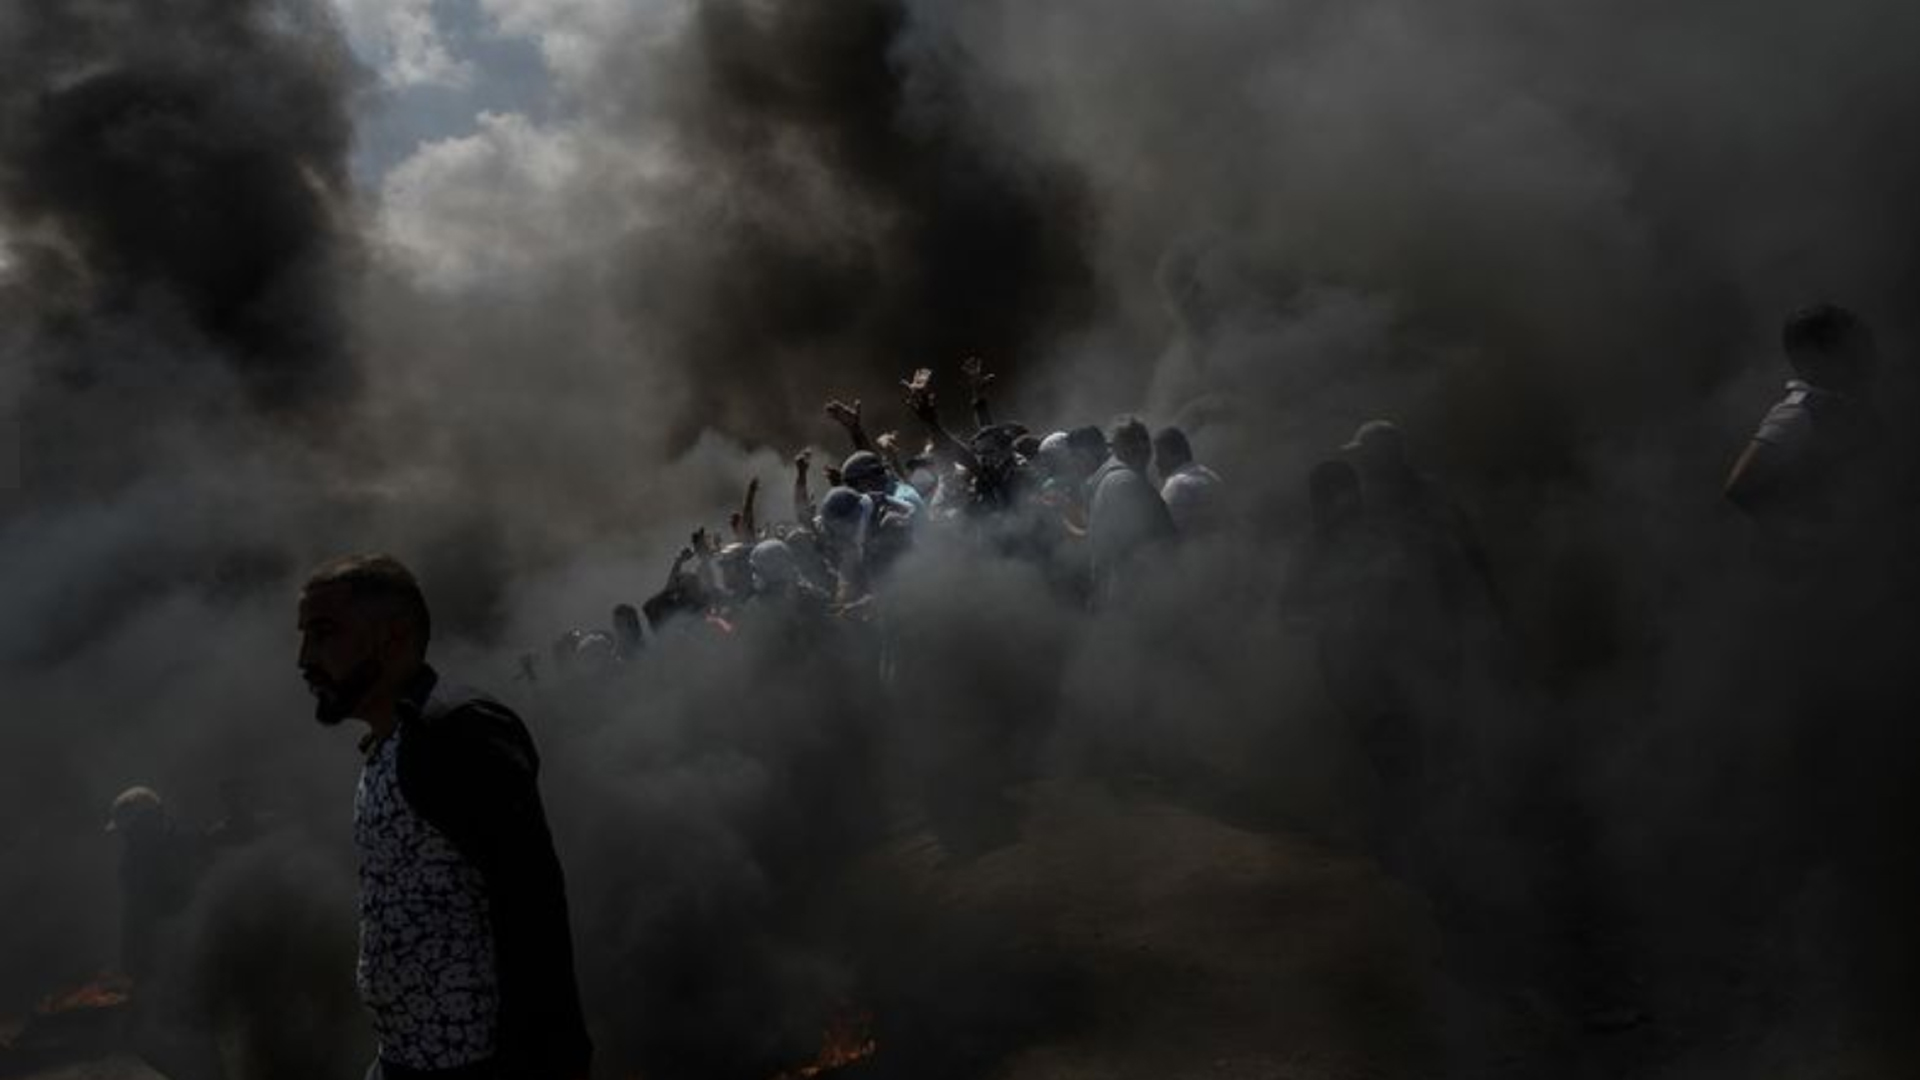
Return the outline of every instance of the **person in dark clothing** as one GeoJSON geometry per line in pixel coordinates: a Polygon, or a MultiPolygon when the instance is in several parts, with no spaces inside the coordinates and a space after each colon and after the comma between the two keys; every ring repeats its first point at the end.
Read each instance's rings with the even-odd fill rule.
{"type": "Polygon", "coordinates": [[[121,839],[120,879],[122,899],[120,970],[138,983],[152,973],[160,939],[169,920],[185,909],[193,893],[201,855],[191,835],[176,825],[159,795],[149,787],[135,786],[120,793],[112,804],[106,830],[121,839]]]}
{"type": "Polygon", "coordinates": [[[1896,482],[1885,465],[1881,423],[1871,404],[1877,354],[1870,329],[1852,312],[1828,303],[1794,312],[1782,329],[1782,344],[1796,377],[1786,382],[1786,396],[1771,408],[1728,475],[1723,492],[1734,505],[1767,525],[1812,536],[1866,523],[1873,507],[1889,500],[1896,482]]]}
{"type": "Polygon", "coordinates": [[[111,804],[106,830],[122,842],[119,874],[122,896],[120,973],[130,980],[132,996],[126,1033],[128,1047],[156,1069],[179,1080],[220,1080],[225,1074],[207,1001],[194,975],[186,946],[197,936],[186,916],[211,855],[206,836],[174,819],[159,794],[147,786],[134,786],[120,793],[111,804]]]}
{"type": "Polygon", "coordinates": [[[1456,649],[1464,619],[1481,624],[1483,632],[1505,634],[1506,606],[1487,555],[1467,515],[1450,499],[1443,487],[1416,469],[1409,457],[1401,429],[1390,420],[1378,419],[1363,423],[1342,450],[1360,477],[1366,517],[1394,549],[1412,594],[1406,599],[1416,605],[1406,617],[1431,624],[1426,629],[1436,651],[1456,649]]]}
{"type": "Polygon", "coordinates": [[[564,883],[537,787],[538,755],[525,725],[505,704],[444,682],[426,661],[431,616],[414,576],[392,557],[368,554],[328,562],[309,578],[298,600],[299,668],[316,700],[316,719],[330,727],[352,717],[366,723],[365,760],[355,806],[355,839],[361,855],[361,943],[357,980],[380,1044],[369,1080],[435,1077],[464,1080],[574,1080],[588,1075],[591,1051],[577,992],[564,883]]]}
{"type": "Polygon", "coordinates": [[[1420,733],[1412,722],[1408,688],[1399,676],[1407,651],[1397,606],[1405,597],[1403,566],[1388,536],[1382,535],[1364,509],[1360,476],[1349,462],[1337,459],[1319,463],[1308,476],[1313,528],[1288,576],[1283,596],[1293,617],[1308,625],[1315,635],[1320,669],[1329,698],[1354,726],[1366,757],[1392,801],[1404,801],[1417,791],[1423,772],[1420,733]]]}

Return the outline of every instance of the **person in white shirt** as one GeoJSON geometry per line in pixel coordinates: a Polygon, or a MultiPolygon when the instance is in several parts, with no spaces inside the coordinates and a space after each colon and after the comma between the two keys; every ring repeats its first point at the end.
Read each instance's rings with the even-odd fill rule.
{"type": "Polygon", "coordinates": [[[1165,427],[1153,436],[1154,464],[1162,480],[1161,495],[1180,535],[1196,535],[1211,532],[1219,526],[1221,515],[1220,504],[1222,480],[1213,470],[1196,462],[1187,435],[1179,427],[1165,427]]]}

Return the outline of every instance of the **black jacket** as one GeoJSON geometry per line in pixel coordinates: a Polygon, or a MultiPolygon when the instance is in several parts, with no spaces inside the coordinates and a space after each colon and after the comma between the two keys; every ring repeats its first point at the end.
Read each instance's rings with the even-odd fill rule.
{"type": "Polygon", "coordinates": [[[401,704],[400,722],[405,731],[396,765],[399,788],[413,810],[442,833],[485,879],[495,946],[499,999],[495,1061],[501,1075],[518,1080],[542,1080],[586,1075],[591,1054],[576,983],[564,881],[537,787],[538,755],[526,727],[510,708],[478,691],[445,685],[425,666],[401,704]]]}

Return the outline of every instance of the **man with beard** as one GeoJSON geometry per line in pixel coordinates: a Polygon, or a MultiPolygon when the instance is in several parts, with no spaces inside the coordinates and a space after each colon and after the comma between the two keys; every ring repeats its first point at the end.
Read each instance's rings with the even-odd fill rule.
{"type": "Polygon", "coordinates": [[[357,981],[381,1048],[369,1080],[433,1077],[451,1080],[569,1080],[587,1075],[591,1051],[578,1001],[563,880],[536,784],[538,756],[526,728],[512,711],[489,697],[445,684],[426,660],[431,615],[413,573],[391,557],[365,554],[328,562],[309,578],[298,601],[299,667],[316,700],[316,717],[326,726],[355,717],[369,728],[360,745],[365,758],[355,802],[355,836],[361,859],[361,939],[357,981]]]}

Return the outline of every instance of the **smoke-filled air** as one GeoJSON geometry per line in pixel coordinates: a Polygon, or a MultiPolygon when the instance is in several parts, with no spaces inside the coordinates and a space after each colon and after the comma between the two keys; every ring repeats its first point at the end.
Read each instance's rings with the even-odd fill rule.
{"type": "Polygon", "coordinates": [[[1906,2],[1391,0],[0,0],[0,1078],[132,1080],[916,1080],[1899,1077],[1920,1068],[1920,873],[1908,835],[1920,819],[1920,422],[1919,6],[1906,2]]]}

